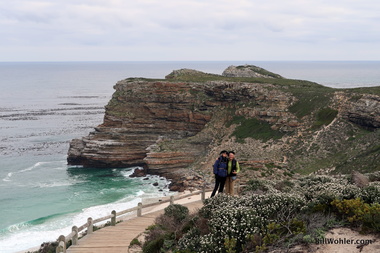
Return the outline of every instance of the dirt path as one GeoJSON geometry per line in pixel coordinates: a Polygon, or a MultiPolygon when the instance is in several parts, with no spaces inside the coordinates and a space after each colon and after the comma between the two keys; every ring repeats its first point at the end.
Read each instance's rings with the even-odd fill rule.
{"type": "Polygon", "coordinates": [[[324,244],[313,245],[310,252],[323,253],[356,253],[360,252],[365,253],[380,253],[380,236],[371,234],[372,235],[363,235],[358,233],[358,232],[348,228],[336,228],[331,230],[327,233],[325,237],[324,244]]]}

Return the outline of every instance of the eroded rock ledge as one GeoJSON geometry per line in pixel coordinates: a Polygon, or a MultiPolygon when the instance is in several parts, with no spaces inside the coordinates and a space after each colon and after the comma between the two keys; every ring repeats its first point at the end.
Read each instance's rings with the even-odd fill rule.
{"type": "Polygon", "coordinates": [[[159,174],[175,181],[178,187],[198,187],[203,184],[200,179],[208,181],[211,166],[220,149],[231,149],[239,152],[239,158],[243,164],[252,168],[265,168],[267,164],[279,164],[290,170],[300,170],[311,167],[315,170],[324,168],[317,161],[329,159],[336,153],[343,153],[341,160],[331,159],[331,163],[323,166],[328,167],[346,166],[350,164],[348,157],[362,156],[366,149],[373,150],[365,155],[372,158],[378,155],[378,129],[380,125],[380,99],[378,95],[357,93],[349,91],[333,90],[313,83],[288,80],[274,74],[266,77],[260,71],[258,79],[247,79],[246,74],[255,69],[251,66],[229,67],[226,77],[189,70],[178,70],[168,75],[166,80],[125,79],[114,85],[115,91],[112,98],[106,107],[104,122],[86,137],[71,141],[67,159],[69,164],[90,167],[128,167],[138,165],[143,166],[149,173],[159,174]],[[337,112],[333,119],[315,128],[317,113],[323,107],[337,112]],[[314,93],[322,98],[323,102],[317,103],[306,113],[300,114],[295,108],[310,106],[304,97],[314,93]],[[265,134],[276,132],[280,137],[264,139],[255,133],[263,126],[267,126],[265,134]],[[357,137],[362,127],[370,130],[365,137],[357,137]],[[244,131],[243,140],[237,138],[236,130],[244,131]],[[252,122],[256,124],[250,127],[245,125],[252,122]]]}

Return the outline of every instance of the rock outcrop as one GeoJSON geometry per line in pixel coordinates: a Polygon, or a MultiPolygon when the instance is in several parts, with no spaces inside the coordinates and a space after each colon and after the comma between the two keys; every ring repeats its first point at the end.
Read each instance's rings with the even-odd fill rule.
{"type": "Polygon", "coordinates": [[[369,182],[369,178],[364,175],[356,171],[352,171],[351,177],[352,179],[352,183],[359,187],[363,187],[368,186],[369,182]]]}
{"type": "Polygon", "coordinates": [[[244,73],[258,67],[252,66],[227,68],[223,75],[230,77],[224,77],[187,69],[175,71],[168,75],[166,80],[128,79],[120,81],[114,86],[115,90],[112,98],[106,107],[104,122],[85,138],[72,140],[68,154],[68,163],[88,167],[128,167],[138,165],[145,167],[148,173],[159,174],[173,180],[176,189],[198,187],[203,184],[200,180],[210,180],[210,167],[221,149],[235,150],[241,162],[247,167],[245,171],[269,170],[273,172],[273,165],[280,177],[295,172],[311,172],[323,169],[339,172],[348,170],[354,166],[356,170],[371,169],[379,169],[379,163],[376,159],[379,155],[380,97],[374,94],[358,93],[347,90],[335,90],[304,81],[288,80],[271,74],[267,76],[259,75],[260,80],[247,78],[244,73]],[[333,118],[322,119],[325,111],[333,113],[333,118]],[[235,71],[245,70],[234,75],[235,71]]]}
{"type": "Polygon", "coordinates": [[[146,164],[143,160],[146,156],[148,147],[154,144],[163,136],[170,139],[179,139],[194,135],[201,130],[211,117],[209,110],[216,105],[200,101],[190,93],[197,92],[197,88],[184,83],[134,81],[124,80],[114,85],[116,90],[111,101],[107,106],[103,124],[99,126],[87,137],[71,142],[68,158],[69,164],[79,164],[91,167],[122,167],[146,164]]]}
{"type": "Polygon", "coordinates": [[[258,78],[283,78],[279,75],[271,72],[259,67],[251,65],[245,65],[241,66],[229,66],[222,74],[223,76],[228,77],[239,77],[258,78]]]}
{"type": "Polygon", "coordinates": [[[362,126],[370,128],[370,129],[375,128],[380,128],[380,97],[374,95],[366,94],[362,96],[356,101],[351,103],[351,105],[347,112],[347,117],[350,121],[362,126]]]}

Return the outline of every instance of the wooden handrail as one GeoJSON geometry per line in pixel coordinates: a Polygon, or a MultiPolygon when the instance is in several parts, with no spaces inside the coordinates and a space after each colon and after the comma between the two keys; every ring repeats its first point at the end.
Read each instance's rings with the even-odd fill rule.
{"type": "Polygon", "coordinates": [[[137,216],[141,215],[142,209],[163,204],[169,202],[173,204],[175,200],[179,200],[196,195],[202,194],[202,201],[206,200],[205,199],[205,194],[206,190],[204,187],[203,190],[198,191],[177,197],[171,196],[170,199],[152,203],[143,205],[140,201],[137,207],[130,208],[119,212],[113,210],[110,215],[103,217],[95,219],[94,220],[90,217],[87,222],[79,227],[73,226],[72,231],[68,236],[60,235],[59,240],[58,238],[59,243],[56,249],[56,253],[66,253],[66,243],[72,240],[72,245],[76,245],[78,236],[80,232],[87,228],[87,235],[93,232],[92,228],[93,224],[110,219],[111,219],[111,226],[115,226],[117,217],[127,213],[132,212],[137,210],[137,216]]]}
{"type": "MultiPolygon", "coordinates": [[[[140,201],[137,207],[133,207],[119,212],[113,210],[110,215],[105,216],[94,220],[90,217],[89,217],[87,222],[79,227],[73,226],[72,231],[68,236],[60,235],[58,239],[59,243],[56,249],[56,253],[66,253],[66,244],[71,240],[73,245],[77,245],[78,237],[80,232],[87,228],[87,234],[91,234],[93,231],[93,224],[110,219],[111,226],[116,226],[116,218],[127,213],[132,212],[137,210],[137,216],[141,216],[142,209],[145,208],[156,206],[161,204],[170,202],[170,204],[174,204],[174,201],[190,197],[196,195],[201,194],[201,200],[204,201],[205,197],[206,190],[204,187],[203,190],[196,191],[185,195],[175,197],[171,195],[170,199],[143,205],[140,201]]],[[[237,192],[239,192],[241,186],[245,186],[239,184],[238,180],[235,185],[237,192]]]]}
{"type": "Polygon", "coordinates": [[[111,215],[106,216],[96,219],[93,220],[93,224],[95,224],[112,218],[115,216],[113,214],[109,214],[111,215]]]}

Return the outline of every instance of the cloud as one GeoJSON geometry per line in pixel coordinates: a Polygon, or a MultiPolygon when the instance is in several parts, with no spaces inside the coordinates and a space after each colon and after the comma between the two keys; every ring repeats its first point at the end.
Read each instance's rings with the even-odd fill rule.
{"type": "MultiPolygon", "coordinates": [[[[251,0],[164,0],[160,1],[146,0],[131,1],[115,0],[37,0],[16,0],[0,3],[0,30],[2,54],[5,60],[10,59],[11,55],[18,59],[23,59],[15,53],[16,48],[30,48],[36,51],[51,48],[66,54],[74,48],[81,48],[83,52],[80,56],[92,60],[94,47],[100,56],[116,54],[115,50],[129,54],[129,59],[150,58],[158,61],[164,52],[176,52],[171,58],[187,60],[189,56],[205,60],[205,56],[214,57],[226,52],[233,52],[236,58],[261,56],[262,60],[273,58],[272,52],[280,58],[289,57],[300,58],[299,51],[305,53],[304,57],[316,57],[313,53],[307,53],[308,49],[321,51],[320,57],[326,57],[325,50],[335,50],[351,52],[361,43],[374,48],[379,42],[380,35],[379,18],[380,2],[365,0],[360,1],[348,0],[327,1],[323,0],[291,0],[287,1],[273,0],[263,1],[251,0]],[[142,55],[148,51],[150,55],[142,55]]],[[[373,52],[371,57],[380,57],[379,52],[373,52]]],[[[78,58],[77,54],[72,56],[74,60],[78,58]]],[[[61,57],[57,52],[57,60],[61,57]]],[[[362,58],[368,58],[367,54],[362,58]]],[[[233,57],[228,53],[228,57],[233,57]]]]}

